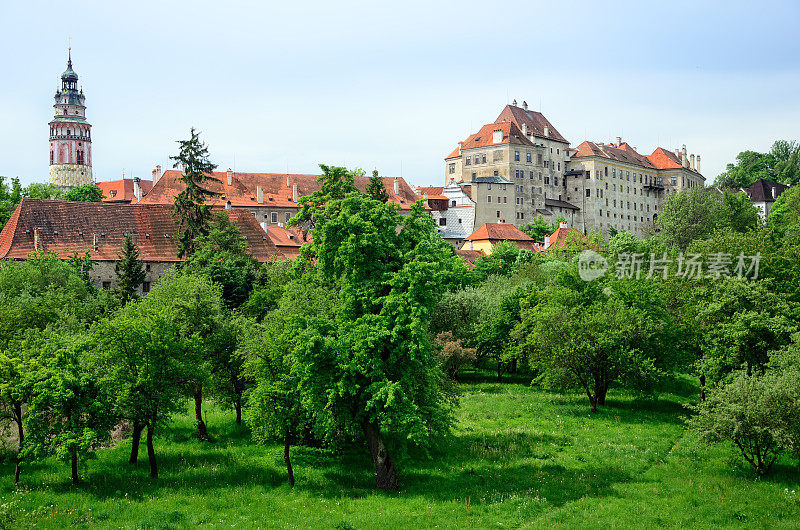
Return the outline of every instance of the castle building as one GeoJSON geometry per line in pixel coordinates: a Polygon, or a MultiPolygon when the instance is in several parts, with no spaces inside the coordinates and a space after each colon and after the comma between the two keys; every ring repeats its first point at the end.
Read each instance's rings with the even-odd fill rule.
{"type": "Polygon", "coordinates": [[[688,155],[685,147],[672,151],[659,147],[650,155],[642,155],[619,137],[615,143],[584,142],[572,149],[569,143],[541,113],[530,110],[525,102],[518,106],[516,100],[510,105],[506,105],[496,120],[465,139],[445,160],[445,185],[459,185],[471,198],[475,205],[474,227],[486,223],[512,223],[521,227],[540,217],[553,225],[560,218],[570,228],[580,229],[584,233],[594,230],[608,237],[616,231],[628,231],[641,237],[649,233],[666,198],[678,191],[704,185],[705,179],[700,172],[700,156],[688,155]]]}
{"type": "Polygon", "coordinates": [[[55,117],[49,124],[50,130],[50,152],[49,183],[62,189],[69,189],[93,182],[91,142],[91,126],[86,120],[83,90],[78,88],[78,76],[72,68],[71,49],[68,56],[67,70],[61,75],[61,88],[56,91],[54,98],[55,117]]]}

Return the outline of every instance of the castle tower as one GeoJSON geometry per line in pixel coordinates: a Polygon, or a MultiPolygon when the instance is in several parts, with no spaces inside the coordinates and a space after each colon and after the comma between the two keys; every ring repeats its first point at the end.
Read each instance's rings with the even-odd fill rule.
{"type": "Polygon", "coordinates": [[[67,70],[61,75],[61,87],[54,96],[55,118],[49,123],[50,131],[50,156],[49,183],[66,190],[93,182],[91,143],[91,126],[86,120],[83,90],[78,88],[78,75],[72,70],[71,49],[69,50],[67,70]]]}

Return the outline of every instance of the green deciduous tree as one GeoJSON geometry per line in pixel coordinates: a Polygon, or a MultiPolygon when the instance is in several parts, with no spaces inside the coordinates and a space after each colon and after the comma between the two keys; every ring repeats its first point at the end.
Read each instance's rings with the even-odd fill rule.
{"type": "Polygon", "coordinates": [[[743,233],[758,227],[759,219],[757,211],[745,193],[726,190],[722,191],[709,188],[693,188],[670,196],[664,204],[655,222],[656,227],[659,231],[659,237],[669,246],[674,246],[684,250],[692,241],[707,238],[716,230],[727,227],[735,232],[743,233]]]}
{"type": "Polygon", "coordinates": [[[117,293],[123,306],[131,300],[136,299],[139,286],[144,282],[146,274],[144,265],[139,259],[139,252],[138,248],[130,235],[126,235],[123,241],[122,251],[117,262],[116,280],[117,286],[117,293]]]}
{"type": "Polygon", "coordinates": [[[185,269],[205,276],[222,288],[222,295],[229,308],[236,308],[246,301],[256,279],[258,263],[250,254],[246,241],[235,224],[231,222],[226,212],[219,212],[214,215],[207,234],[199,236],[195,241],[195,252],[186,260],[185,269]]]}
{"type": "Polygon", "coordinates": [[[211,207],[205,204],[206,199],[218,195],[203,186],[208,182],[219,182],[211,174],[216,167],[209,159],[207,146],[199,138],[199,134],[192,127],[189,140],[179,141],[179,154],[170,158],[175,161],[174,167],[181,169],[182,173],[179,179],[186,187],[175,197],[172,210],[178,224],[178,257],[184,257],[192,254],[196,247],[195,239],[208,233],[208,225],[211,219],[211,207]]]}
{"type": "Polygon", "coordinates": [[[13,213],[22,197],[22,189],[18,178],[11,179],[11,187],[6,182],[6,178],[0,175],[0,231],[13,213]]]}
{"type": "Polygon", "coordinates": [[[78,467],[79,459],[89,458],[100,445],[110,440],[110,430],[117,421],[106,387],[100,384],[98,373],[100,367],[93,366],[80,337],[61,337],[52,332],[42,336],[28,338],[36,345],[28,345],[28,349],[37,353],[28,358],[25,367],[24,383],[27,397],[27,412],[24,422],[27,433],[24,444],[24,454],[26,458],[35,459],[51,455],[70,462],[73,485],[79,482],[78,467]]]}
{"type": "Polygon", "coordinates": [[[57,187],[51,184],[37,183],[33,183],[22,189],[21,194],[23,198],[42,199],[61,199],[63,196],[63,191],[57,187]]]}
{"type": "Polygon", "coordinates": [[[715,181],[715,185],[738,189],[747,187],[760,178],[779,182],[790,185],[794,185],[800,182],[800,147],[795,141],[777,140],[768,153],[761,153],[749,150],[738,153],[735,164],[728,164],[725,172],[719,175],[715,181]]]}
{"type": "Polygon", "coordinates": [[[295,351],[302,400],[314,414],[315,428],[328,439],[361,430],[375,465],[376,486],[381,489],[396,489],[398,484],[396,471],[383,437],[424,445],[448,429],[450,421],[450,404],[443,373],[439,368],[428,333],[428,326],[438,294],[452,281],[452,271],[464,264],[437,234],[433,221],[418,202],[408,216],[401,216],[396,206],[373,200],[360,193],[349,193],[342,199],[320,197],[325,211],[316,217],[313,246],[317,262],[314,272],[322,283],[334,284],[338,292],[337,304],[330,318],[326,314],[311,318],[295,351]]]}
{"type": "Polygon", "coordinates": [[[69,190],[63,195],[62,199],[68,201],[91,202],[101,202],[104,197],[104,195],[100,187],[93,183],[89,183],[69,190]]]}
{"type": "Polygon", "coordinates": [[[748,281],[731,278],[715,283],[706,289],[697,292],[697,304],[699,308],[695,323],[702,332],[701,349],[703,355],[699,371],[713,382],[721,381],[734,371],[744,367],[748,374],[762,374],[769,360],[770,352],[788,344],[797,328],[794,318],[797,310],[786,300],[786,296],[773,290],[771,281],[748,281]]]}

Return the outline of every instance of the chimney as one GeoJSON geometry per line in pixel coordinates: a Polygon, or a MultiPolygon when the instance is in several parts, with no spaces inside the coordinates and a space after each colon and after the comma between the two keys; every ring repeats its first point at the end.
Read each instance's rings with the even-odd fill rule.
{"type": "Polygon", "coordinates": [[[40,239],[40,232],[38,228],[34,228],[34,249],[37,253],[39,251],[40,239]]]}
{"type": "Polygon", "coordinates": [[[232,186],[232,180],[233,174],[231,169],[229,167],[227,170],[227,184],[228,186],[232,186]]]}
{"type": "Polygon", "coordinates": [[[133,194],[137,201],[141,200],[141,191],[140,180],[142,180],[138,177],[134,177],[133,180],[133,194]]]}
{"type": "Polygon", "coordinates": [[[153,184],[155,185],[160,179],[162,175],[161,169],[161,165],[156,165],[155,169],[152,172],[152,176],[153,184]]]}
{"type": "Polygon", "coordinates": [[[98,242],[98,237],[96,233],[93,233],[93,250],[96,252],[98,252],[99,247],[98,242]]]}
{"type": "Polygon", "coordinates": [[[394,180],[394,194],[395,196],[399,196],[399,181],[398,177],[395,177],[394,180]]]}
{"type": "Polygon", "coordinates": [[[292,189],[292,201],[295,203],[299,202],[298,201],[298,193],[297,184],[293,184],[292,189]]]}
{"type": "Polygon", "coordinates": [[[548,235],[547,234],[544,238],[544,249],[545,249],[549,248],[550,244],[550,236],[548,235]]]}
{"type": "Polygon", "coordinates": [[[696,158],[696,170],[699,174],[701,171],[701,164],[700,155],[698,154],[696,158]]]}
{"type": "Polygon", "coordinates": [[[528,105],[526,101],[523,101],[522,107],[524,110],[528,110],[528,105]]]}
{"type": "Polygon", "coordinates": [[[522,125],[522,129],[523,135],[528,136],[528,130],[527,123],[523,123],[522,125]]]}
{"type": "Polygon", "coordinates": [[[263,204],[264,200],[263,189],[259,186],[258,185],[256,189],[257,199],[257,203],[259,204],[263,204]]]}
{"type": "Polygon", "coordinates": [[[512,103],[512,105],[516,107],[517,105],[517,101],[515,98],[512,103]]]}
{"type": "Polygon", "coordinates": [[[695,170],[695,156],[696,155],[692,154],[690,156],[690,166],[692,170],[695,170]]]}
{"type": "Polygon", "coordinates": [[[290,178],[287,174],[287,177],[286,182],[287,188],[290,187],[290,178]]]}
{"type": "Polygon", "coordinates": [[[617,138],[616,136],[616,143],[617,147],[621,146],[622,142],[622,138],[618,136],[617,138]]]}
{"type": "Polygon", "coordinates": [[[503,132],[501,129],[497,129],[493,131],[493,135],[492,140],[493,144],[497,144],[502,143],[503,137],[503,132]]]}
{"type": "Polygon", "coordinates": [[[687,153],[685,144],[684,144],[681,149],[680,153],[681,157],[681,161],[682,167],[686,167],[688,166],[687,153]]]}
{"type": "Polygon", "coordinates": [[[550,130],[548,126],[545,126],[543,132],[545,137],[549,137],[550,135],[550,130]]]}

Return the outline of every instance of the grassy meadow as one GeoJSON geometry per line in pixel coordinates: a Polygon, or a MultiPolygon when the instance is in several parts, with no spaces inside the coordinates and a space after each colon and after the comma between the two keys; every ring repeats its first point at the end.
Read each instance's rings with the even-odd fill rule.
{"type": "Polygon", "coordinates": [[[0,528],[189,528],[198,526],[248,528],[516,528],[520,527],[615,528],[670,526],[699,527],[797,528],[800,524],[800,472],[791,461],[781,461],[771,475],[758,481],[727,446],[704,448],[683,428],[684,405],[691,397],[693,388],[649,402],[612,392],[608,406],[592,416],[585,397],[544,392],[523,383],[462,382],[463,393],[453,437],[429,456],[409,455],[397,460],[402,490],[394,495],[374,491],[371,459],[366,451],[338,455],[326,450],[296,447],[291,450],[297,483],[293,490],[286,484],[282,446],[259,447],[251,443],[246,428],[236,426],[232,413],[207,404],[208,427],[215,442],[199,442],[192,437],[195,428],[188,409],[156,443],[161,477],[156,482],[149,478],[144,443],[137,468],[127,464],[130,440],[102,451],[81,469],[83,485],[71,486],[68,465],[55,460],[24,467],[19,487],[12,485],[13,463],[8,458],[2,466],[0,528]]]}

